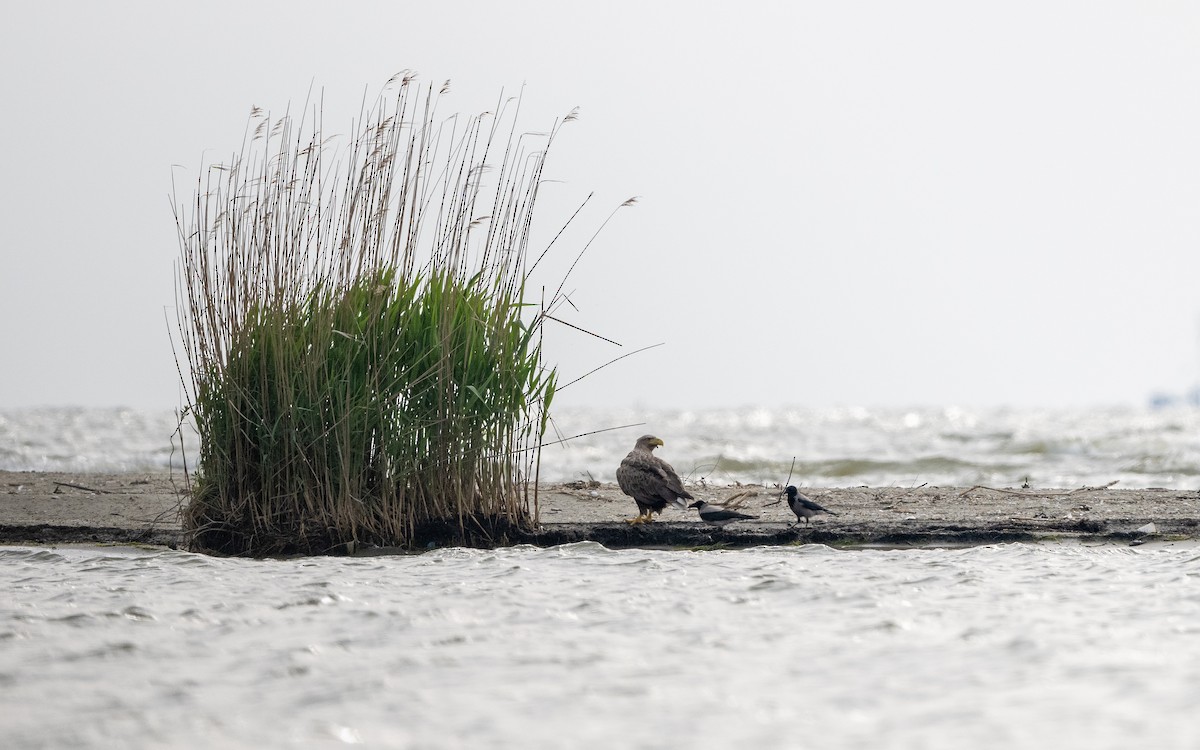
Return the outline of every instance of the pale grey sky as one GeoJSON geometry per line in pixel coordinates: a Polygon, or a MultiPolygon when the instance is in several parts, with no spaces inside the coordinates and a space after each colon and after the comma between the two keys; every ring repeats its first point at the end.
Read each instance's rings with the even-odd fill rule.
{"type": "MultiPolygon", "coordinates": [[[[538,214],[545,228],[561,224],[567,208],[595,190],[594,208],[578,225],[587,231],[630,195],[642,201],[618,214],[582,262],[572,282],[579,323],[624,344],[621,350],[564,331],[552,337],[548,354],[568,380],[628,350],[662,341],[666,345],[619,363],[560,394],[560,404],[685,407],[757,405],[1071,405],[1142,402],[1153,389],[1183,390],[1200,376],[1200,6],[1189,2],[782,2],[778,3],[304,2],[44,2],[13,5],[0,32],[3,179],[0,183],[0,408],[48,405],[176,407],[181,401],[169,342],[177,249],[168,198],[172,163],[184,181],[237,147],[252,104],[278,113],[317,86],[325,91],[326,132],[346,132],[362,98],[400,69],[415,69],[426,82],[453,81],[443,110],[474,114],[525,85],[523,126],[539,131],[577,105],[582,113],[555,145],[547,175],[557,180],[538,214]]],[[[558,252],[568,262],[579,244],[558,252]]]]}

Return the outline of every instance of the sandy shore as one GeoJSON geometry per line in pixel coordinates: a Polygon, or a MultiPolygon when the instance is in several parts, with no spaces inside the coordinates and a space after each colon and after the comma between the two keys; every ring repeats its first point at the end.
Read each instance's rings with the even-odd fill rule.
{"type": "MultiPolygon", "coordinates": [[[[632,527],[622,521],[637,514],[634,503],[613,484],[571,484],[542,485],[538,491],[539,530],[511,541],[544,545],[593,540],[611,547],[634,547],[780,544],[810,542],[840,545],[912,546],[1073,539],[1124,542],[1200,540],[1200,491],[1100,488],[1034,489],[929,487],[843,488],[805,490],[808,495],[840,515],[818,517],[809,528],[791,525],[795,518],[773,488],[690,487],[696,498],[719,502],[745,489],[758,490],[741,508],[760,519],[717,530],[702,524],[694,511],[665,510],[656,523],[632,527]]],[[[181,545],[180,510],[187,496],[182,476],[165,473],[95,474],[24,472],[0,472],[0,543],[140,543],[171,546],[181,545]]]]}

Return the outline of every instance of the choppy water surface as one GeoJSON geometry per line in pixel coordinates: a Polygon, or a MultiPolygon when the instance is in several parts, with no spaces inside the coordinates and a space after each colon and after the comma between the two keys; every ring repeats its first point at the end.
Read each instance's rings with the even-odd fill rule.
{"type": "Polygon", "coordinates": [[[825,748],[1200,747],[1200,550],[1184,547],[993,546],[961,550],[840,551],[814,546],[711,552],[617,551],[581,544],[549,549],[445,550],[409,557],[241,561],[167,551],[0,548],[0,700],[5,747],[238,748],[365,747],[664,748],[825,748]]]}
{"type": "MultiPolygon", "coordinates": [[[[782,483],[792,470],[792,482],[807,486],[915,486],[923,483],[946,486],[1018,486],[1027,480],[1036,487],[1074,487],[1119,481],[1118,488],[1161,487],[1192,489],[1200,488],[1200,408],[1051,410],[973,410],[952,408],[914,410],[757,408],[693,411],[556,409],[549,441],[623,425],[633,426],[589,435],[543,449],[540,478],[549,482],[588,478],[613,482],[615,468],[640,434],[650,431],[667,441],[660,453],[687,477],[720,483],[782,483]]],[[[0,469],[58,471],[122,471],[181,467],[184,453],[170,442],[179,420],[173,413],[109,409],[57,409],[0,410],[0,469]]],[[[187,453],[195,460],[194,436],[187,453]]]]}

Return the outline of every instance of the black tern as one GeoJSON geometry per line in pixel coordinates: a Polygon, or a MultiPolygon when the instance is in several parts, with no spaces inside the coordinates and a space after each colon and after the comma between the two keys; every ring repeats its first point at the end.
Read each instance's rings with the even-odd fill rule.
{"type": "Polygon", "coordinates": [[[743,520],[756,520],[758,516],[750,515],[739,511],[702,501],[695,501],[687,507],[698,509],[700,520],[713,526],[722,527],[732,522],[743,520]]]}

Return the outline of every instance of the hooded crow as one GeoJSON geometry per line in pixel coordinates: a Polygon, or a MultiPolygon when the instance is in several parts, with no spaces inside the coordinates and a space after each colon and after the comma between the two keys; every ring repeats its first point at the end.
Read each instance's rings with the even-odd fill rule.
{"type": "Polygon", "coordinates": [[[811,517],[823,513],[839,515],[833,511],[827,509],[800,493],[796,487],[789,485],[786,489],[789,507],[797,518],[797,524],[802,518],[807,526],[811,517]]]}

